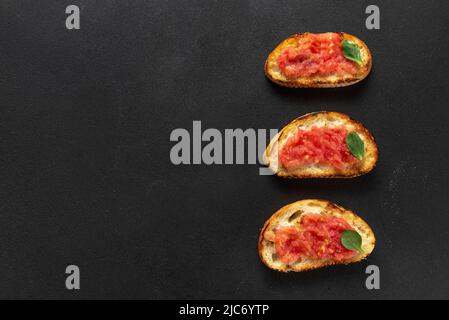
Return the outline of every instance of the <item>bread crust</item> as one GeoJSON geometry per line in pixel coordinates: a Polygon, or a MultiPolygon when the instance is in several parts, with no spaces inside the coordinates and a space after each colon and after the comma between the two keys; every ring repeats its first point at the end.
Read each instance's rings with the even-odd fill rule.
{"type": "Polygon", "coordinates": [[[312,200],[302,200],[286,206],[277,211],[265,224],[261,231],[258,244],[259,257],[264,264],[271,269],[281,272],[301,272],[325,267],[333,265],[343,264],[345,265],[362,261],[368,257],[375,250],[376,240],[374,234],[371,228],[366,222],[353,212],[326,200],[310,199],[312,200]],[[330,260],[321,260],[303,259],[301,262],[288,265],[272,258],[275,253],[274,244],[265,238],[266,233],[272,231],[281,224],[285,225],[286,221],[289,221],[289,217],[302,210],[302,214],[296,218],[297,220],[290,222],[292,227],[299,222],[302,216],[309,214],[318,214],[329,215],[343,219],[351,225],[362,237],[362,246],[364,253],[358,255],[351,259],[341,262],[330,260]]]}
{"type": "Polygon", "coordinates": [[[337,32],[342,40],[346,40],[355,44],[360,48],[363,63],[359,68],[358,74],[352,75],[348,75],[343,77],[331,76],[324,76],[302,77],[294,79],[290,79],[283,75],[280,71],[277,64],[277,58],[283,53],[286,48],[294,46],[301,37],[304,37],[311,34],[307,32],[294,35],[283,41],[269,56],[265,64],[265,74],[273,82],[285,87],[296,88],[333,88],[350,86],[363,80],[370,74],[372,67],[372,55],[370,50],[366,44],[361,40],[353,35],[342,32],[337,32]]]}
{"type": "Polygon", "coordinates": [[[285,127],[273,138],[264,155],[264,162],[274,173],[280,177],[287,178],[299,178],[303,179],[308,178],[354,178],[368,173],[374,169],[378,160],[378,149],[374,136],[361,123],[352,119],[343,113],[323,111],[307,114],[298,118],[293,121],[285,127]],[[282,148],[284,143],[297,132],[298,128],[307,129],[316,124],[327,126],[334,125],[339,126],[343,126],[350,131],[354,131],[361,137],[365,144],[365,157],[360,163],[341,170],[333,167],[316,165],[297,168],[293,170],[284,168],[279,164],[278,153],[282,148]]]}

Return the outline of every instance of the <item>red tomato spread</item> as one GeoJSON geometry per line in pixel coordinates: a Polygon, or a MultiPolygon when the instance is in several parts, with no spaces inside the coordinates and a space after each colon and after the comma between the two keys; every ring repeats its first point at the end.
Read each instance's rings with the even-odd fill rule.
{"type": "Polygon", "coordinates": [[[357,73],[358,67],[356,63],[345,58],[343,54],[342,41],[339,34],[335,33],[327,33],[323,34],[309,34],[299,39],[296,47],[287,48],[277,59],[277,63],[284,75],[289,78],[293,78],[317,76],[327,76],[331,75],[342,76],[347,74],[351,75],[357,73]]]}
{"type": "Polygon", "coordinates": [[[303,217],[301,224],[297,227],[287,227],[279,229],[275,231],[275,246],[277,254],[283,263],[291,263],[300,262],[303,258],[320,259],[331,259],[337,261],[343,261],[355,257],[357,252],[346,249],[341,242],[341,235],[345,230],[354,230],[345,220],[336,217],[311,214],[303,217]]]}
{"type": "Polygon", "coordinates": [[[343,127],[330,128],[326,127],[314,127],[309,130],[298,130],[296,135],[287,140],[279,152],[279,162],[285,169],[290,169],[306,165],[326,165],[341,169],[348,165],[356,164],[359,160],[351,154],[347,146],[346,139],[349,132],[343,127]]]}

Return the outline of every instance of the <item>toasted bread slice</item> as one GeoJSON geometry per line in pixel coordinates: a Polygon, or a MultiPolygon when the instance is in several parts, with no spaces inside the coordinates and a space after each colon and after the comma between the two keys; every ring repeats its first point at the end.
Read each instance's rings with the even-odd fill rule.
{"type": "Polygon", "coordinates": [[[292,178],[349,178],[363,175],[373,170],[376,165],[378,158],[378,149],[374,138],[368,130],[360,123],[353,120],[348,116],[337,112],[328,112],[324,111],[305,115],[295,120],[281,130],[280,133],[273,138],[264,155],[265,164],[276,174],[281,177],[292,178]],[[343,169],[325,165],[314,164],[291,169],[284,168],[280,163],[278,156],[279,152],[287,141],[296,134],[299,129],[304,130],[309,130],[314,127],[322,127],[325,126],[330,128],[339,127],[343,127],[349,132],[356,132],[365,144],[365,154],[363,159],[352,165],[347,166],[343,169]]]}
{"type": "Polygon", "coordinates": [[[304,200],[286,206],[275,213],[266,223],[261,232],[259,240],[259,255],[263,263],[271,269],[282,272],[300,272],[338,264],[348,264],[362,261],[368,257],[374,250],[376,241],[373,231],[368,224],[354,213],[339,206],[324,200],[304,200]],[[276,228],[283,227],[293,227],[299,225],[302,218],[309,214],[332,216],[343,219],[356,231],[362,236],[362,247],[363,253],[359,253],[353,258],[340,262],[329,260],[325,260],[303,259],[299,262],[292,264],[286,264],[281,261],[277,255],[274,242],[267,240],[268,234],[273,233],[276,228]]]}
{"type": "Polygon", "coordinates": [[[367,45],[355,36],[345,33],[338,33],[342,40],[345,40],[354,44],[359,47],[363,64],[359,66],[356,74],[348,74],[343,76],[331,75],[324,76],[316,75],[309,77],[289,78],[284,75],[278,65],[277,60],[280,55],[289,47],[295,47],[299,38],[309,36],[311,33],[305,33],[294,35],[283,41],[269,56],[265,65],[265,74],[270,80],[282,86],[296,88],[332,88],[349,86],[359,82],[366,78],[369,74],[372,68],[372,55],[367,45]]]}

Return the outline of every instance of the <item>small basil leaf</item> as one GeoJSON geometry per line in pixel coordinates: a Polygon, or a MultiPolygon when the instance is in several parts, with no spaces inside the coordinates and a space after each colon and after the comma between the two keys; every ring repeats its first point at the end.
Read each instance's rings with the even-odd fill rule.
{"type": "Polygon", "coordinates": [[[352,132],[350,133],[349,133],[346,139],[347,146],[349,150],[352,154],[355,157],[359,160],[363,160],[363,159],[365,155],[365,145],[363,141],[360,137],[356,132],[352,132]]]}
{"type": "Polygon", "coordinates": [[[356,62],[359,65],[363,65],[363,62],[361,56],[360,48],[356,45],[345,40],[342,41],[343,55],[344,55],[346,59],[356,62]]]}
{"type": "Polygon", "coordinates": [[[341,236],[341,242],[343,246],[347,249],[352,251],[356,251],[362,254],[364,253],[362,247],[362,238],[360,234],[355,231],[351,230],[347,230],[343,232],[341,236]]]}

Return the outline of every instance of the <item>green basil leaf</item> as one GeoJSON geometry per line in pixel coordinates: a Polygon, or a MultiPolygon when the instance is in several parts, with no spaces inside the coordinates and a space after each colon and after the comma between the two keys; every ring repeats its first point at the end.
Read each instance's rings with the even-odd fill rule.
{"type": "Polygon", "coordinates": [[[341,242],[344,247],[349,250],[353,251],[357,251],[362,254],[364,253],[362,247],[362,238],[360,234],[355,231],[351,230],[347,230],[342,233],[341,238],[341,242]]]}
{"type": "Polygon", "coordinates": [[[355,157],[359,160],[363,160],[363,159],[365,155],[365,145],[363,141],[360,137],[356,132],[352,132],[350,133],[349,133],[346,139],[347,146],[349,150],[352,154],[355,157]]]}
{"type": "Polygon", "coordinates": [[[359,65],[363,65],[363,62],[361,56],[360,48],[356,45],[345,40],[342,41],[343,54],[345,58],[355,62],[359,65]]]}

